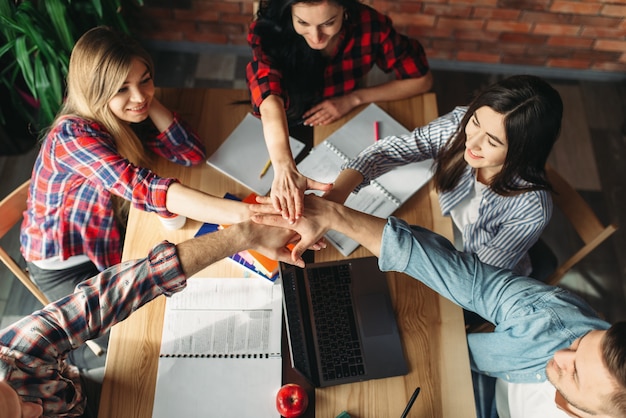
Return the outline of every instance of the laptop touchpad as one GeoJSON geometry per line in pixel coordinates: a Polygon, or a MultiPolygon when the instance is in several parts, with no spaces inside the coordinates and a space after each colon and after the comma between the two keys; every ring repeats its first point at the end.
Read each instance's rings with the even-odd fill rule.
{"type": "Polygon", "coordinates": [[[360,313],[362,322],[361,326],[366,337],[370,337],[389,334],[393,332],[393,321],[388,318],[394,314],[390,307],[387,299],[384,294],[375,293],[377,294],[368,294],[359,296],[359,303],[362,308],[360,313]]]}

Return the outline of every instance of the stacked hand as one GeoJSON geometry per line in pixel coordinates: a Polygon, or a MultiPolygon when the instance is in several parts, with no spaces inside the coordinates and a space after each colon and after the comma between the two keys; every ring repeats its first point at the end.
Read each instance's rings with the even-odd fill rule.
{"type": "Polygon", "coordinates": [[[257,197],[258,204],[250,205],[250,210],[255,214],[251,217],[253,221],[260,224],[288,229],[297,233],[298,239],[291,253],[291,260],[293,264],[303,265],[302,254],[307,249],[312,249],[317,250],[327,247],[323,238],[324,234],[330,229],[325,221],[328,217],[329,202],[322,198],[310,194],[303,197],[305,205],[303,215],[293,222],[291,222],[283,217],[280,212],[275,209],[269,197],[257,197]]]}

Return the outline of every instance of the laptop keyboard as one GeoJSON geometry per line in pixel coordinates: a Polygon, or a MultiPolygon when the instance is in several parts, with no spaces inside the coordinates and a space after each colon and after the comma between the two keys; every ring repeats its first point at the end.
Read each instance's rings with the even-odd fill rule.
{"type": "Polygon", "coordinates": [[[359,376],[365,374],[361,348],[350,292],[351,281],[349,264],[314,268],[308,271],[310,287],[309,287],[315,319],[315,324],[321,360],[320,369],[324,380],[333,380],[353,376],[359,376]]]}

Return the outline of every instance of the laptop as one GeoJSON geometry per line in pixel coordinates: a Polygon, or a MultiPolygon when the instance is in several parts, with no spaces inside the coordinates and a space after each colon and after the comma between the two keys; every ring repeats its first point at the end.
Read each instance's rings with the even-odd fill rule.
{"type": "Polygon", "coordinates": [[[279,268],[284,294],[283,303],[292,367],[301,374],[315,387],[323,387],[368,380],[402,375],[409,373],[393,308],[385,274],[379,270],[376,257],[364,257],[338,261],[307,264],[304,269],[281,262],[279,268]]]}

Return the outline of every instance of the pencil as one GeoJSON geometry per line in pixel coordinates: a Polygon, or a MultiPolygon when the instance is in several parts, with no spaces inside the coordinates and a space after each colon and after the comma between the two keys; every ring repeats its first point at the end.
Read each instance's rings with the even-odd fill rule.
{"type": "Polygon", "coordinates": [[[271,159],[268,159],[268,160],[264,166],[260,173],[259,178],[262,178],[266,173],[270,167],[271,165],[271,159]]]}
{"type": "Polygon", "coordinates": [[[411,408],[420,392],[420,387],[417,387],[411,397],[406,407],[401,416],[401,418],[406,418],[411,408]]]}

